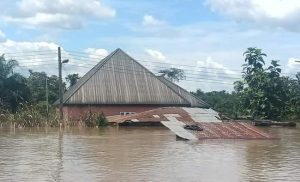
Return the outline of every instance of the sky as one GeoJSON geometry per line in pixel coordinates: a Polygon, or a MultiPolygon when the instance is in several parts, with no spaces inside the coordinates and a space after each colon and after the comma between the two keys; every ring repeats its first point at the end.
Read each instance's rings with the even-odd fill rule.
{"type": "Polygon", "coordinates": [[[204,91],[221,90],[231,91],[233,87],[232,83],[240,78],[241,72],[241,66],[244,62],[243,53],[248,47],[256,47],[261,49],[267,54],[266,65],[272,60],[279,60],[284,75],[293,76],[300,70],[300,64],[294,61],[300,59],[300,0],[163,0],[33,0],[0,0],[0,54],[5,53],[5,57],[18,60],[20,65],[19,71],[25,73],[30,69],[37,71],[44,71],[50,74],[57,74],[57,46],[62,47],[63,59],[70,59],[69,63],[63,65],[63,75],[78,73],[82,76],[100,60],[119,47],[156,74],[159,69],[174,67],[182,69],[186,72],[186,79],[178,84],[190,91],[200,89],[204,91]]]}

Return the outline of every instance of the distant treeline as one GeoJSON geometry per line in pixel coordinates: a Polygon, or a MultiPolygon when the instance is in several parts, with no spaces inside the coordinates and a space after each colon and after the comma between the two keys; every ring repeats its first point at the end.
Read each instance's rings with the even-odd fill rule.
{"type": "MultiPolygon", "coordinates": [[[[46,116],[47,112],[46,108],[47,100],[46,94],[48,96],[48,100],[50,111],[54,110],[53,109],[52,105],[58,98],[58,76],[54,75],[49,76],[44,72],[35,72],[29,69],[29,76],[27,77],[15,72],[14,69],[18,66],[18,62],[15,60],[6,60],[3,54],[0,58],[0,113],[15,113],[26,106],[30,105],[34,106],[37,111],[41,114],[46,116]]],[[[66,80],[72,85],[76,83],[79,78],[78,74],[71,74],[66,77],[66,80]]],[[[66,83],[63,83],[64,90],[66,90],[66,83]]]]}
{"type": "MultiPolygon", "coordinates": [[[[242,79],[234,83],[234,91],[230,93],[225,91],[220,91],[204,92],[199,89],[194,94],[210,104],[212,108],[233,118],[237,118],[247,116],[254,118],[260,118],[282,120],[300,120],[300,72],[293,77],[283,76],[281,70],[278,60],[272,60],[266,64],[264,59],[267,55],[257,48],[248,48],[244,54],[245,58],[243,66],[242,79]]],[[[47,116],[46,103],[46,79],[47,81],[49,110],[53,113],[55,108],[51,105],[58,99],[58,77],[55,75],[49,76],[44,72],[35,72],[29,69],[29,76],[26,77],[18,73],[14,72],[14,68],[18,66],[17,60],[6,60],[3,54],[0,58],[0,114],[7,113],[17,113],[21,116],[20,112],[24,111],[33,112],[30,116],[35,114],[37,118],[47,116]]],[[[167,70],[160,70],[161,74],[172,81],[178,81],[185,78],[183,70],[174,68],[167,70]]],[[[79,74],[71,74],[66,77],[66,81],[73,85],[79,78],[79,74]]],[[[66,91],[66,83],[63,83],[64,89],[66,91]]]]}
{"type": "Polygon", "coordinates": [[[245,64],[242,65],[243,69],[241,80],[234,83],[234,91],[230,93],[225,91],[220,91],[204,92],[199,89],[194,94],[210,104],[212,108],[233,118],[247,117],[268,119],[281,120],[300,120],[300,75],[299,71],[294,77],[282,76],[280,66],[278,60],[272,60],[267,64],[264,59],[267,55],[257,48],[250,48],[244,53],[245,59],[245,64]]]}

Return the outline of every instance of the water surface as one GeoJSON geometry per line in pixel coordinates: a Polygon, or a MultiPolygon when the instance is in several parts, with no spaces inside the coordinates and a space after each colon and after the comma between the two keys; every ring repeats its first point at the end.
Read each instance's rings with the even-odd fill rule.
{"type": "Polygon", "coordinates": [[[129,128],[109,128],[105,129],[71,128],[62,130],[50,128],[30,129],[0,129],[0,181],[122,181],[226,181],[230,182],[239,181],[300,181],[300,129],[282,128],[272,128],[268,130],[279,135],[282,140],[206,140],[194,142],[184,141],[176,141],[174,134],[166,128],[160,127],[131,127],[129,128]]]}

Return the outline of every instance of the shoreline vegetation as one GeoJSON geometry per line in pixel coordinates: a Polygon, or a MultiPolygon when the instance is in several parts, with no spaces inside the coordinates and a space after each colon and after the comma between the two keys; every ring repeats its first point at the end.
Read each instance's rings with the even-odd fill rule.
{"type": "MultiPolygon", "coordinates": [[[[282,73],[278,60],[272,60],[267,63],[264,59],[268,56],[258,48],[248,48],[244,54],[245,58],[240,80],[234,82],[234,91],[230,92],[226,91],[218,91],[204,92],[199,89],[192,93],[206,102],[215,110],[223,115],[235,120],[242,119],[284,121],[300,122],[300,72],[291,76],[282,73]]],[[[17,60],[7,60],[6,60],[3,54],[0,58],[0,127],[14,123],[15,127],[41,127],[46,126],[55,127],[59,127],[63,124],[67,126],[75,126],[98,127],[107,126],[109,123],[103,113],[94,114],[92,113],[87,113],[82,117],[81,121],[73,122],[69,121],[61,122],[56,109],[52,104],[58,99],[58,77],[55,75],[49,76],[44,72],[36,72],[29,70],[29,76],[25,76],[14,71],[18,66],[17,60]]],[[[185,75],[184,70],[174,68],[169,70],[162,70],[161,74],[171,81],[185,80],[185,75]]],[[[66,81],[71,85],[75,84],[80,77],[78,74],[71,74],[66,77],[66,81]]],[[[63,90],[66,91],[67,83],[63,83],[63,90]]]]}
{"type": "Polygon", "coordinates": [[[0,128],[3,127],[14,126],[15,128],[36,127],[65,127],[70,126],[70,127],[74,126],[89,127],[104,127],[110,125],[106,117],[103,113],[87,113],[83,116],[81,120],[77,121],[61,121],[57,112],[55,108],[52,108],[51,111],[48,115],[44,115],[38,110],[37,106],[30,105],[26,105],[13,114],[8,112],[2,112],[0,115],[0,128]]]}

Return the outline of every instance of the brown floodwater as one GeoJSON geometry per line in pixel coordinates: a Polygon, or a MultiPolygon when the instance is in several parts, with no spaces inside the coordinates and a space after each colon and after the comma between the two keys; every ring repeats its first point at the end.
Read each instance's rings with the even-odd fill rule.
{"type": "Polygon", "coordinates": [[[113,128],[106,129],[76,128],[70,128],[62,130],[50,128],[28,129],[0,129],[0,181],[104,181],[217,181],[226,181],[230,182],[241,181],[300,181],[300,128],[271,128],[267,130],[279,135],[282,140],[206,140],[194,142],[188,141],[177,141],[173,133],[164,127],[141,127],[113,128]]]}

